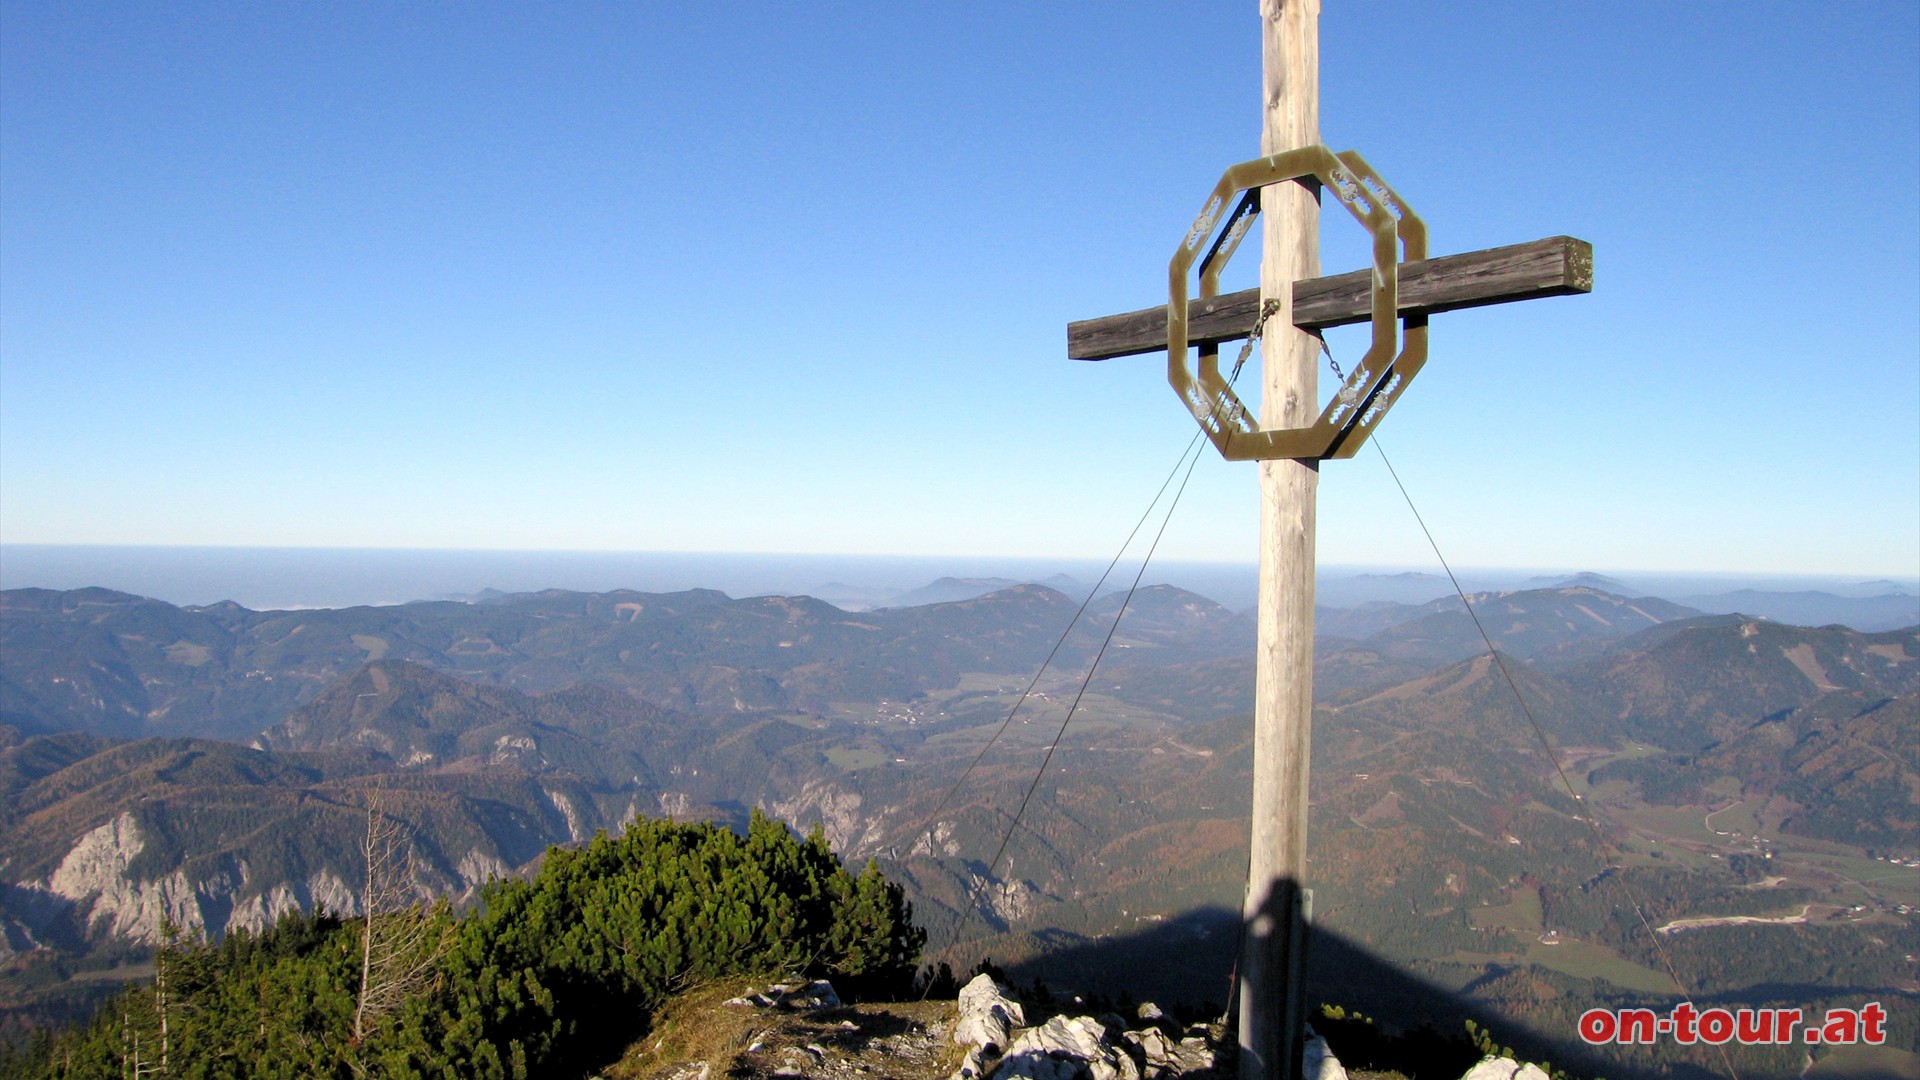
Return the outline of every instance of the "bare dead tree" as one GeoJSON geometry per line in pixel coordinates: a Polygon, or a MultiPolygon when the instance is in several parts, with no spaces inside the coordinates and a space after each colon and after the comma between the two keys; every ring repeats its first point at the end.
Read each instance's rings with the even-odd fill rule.
{"type": "Polygon", "coordinates": [[[163,1075],[169,1072],[168,1063],[170,1032],[170,1014],[169,988],[167,979],[168,949],[164,948],[155,953],[155,965],[154,1004],[159,1031],[160,1047],[157,1073],[163,1075]]]}
{"type": "Polygon", "coordinates": [[[165,1071],[164,1061],[156,1062],[144,1057],[141,1042],[143,1024],[133,1015],[130,1006],[122,1008],[121,1023],[121,1075],[129,1080],[142,1080],[147,1077],[162,1075],[165,1071]]]}
{"type": "Polygon", "coordinates": [[[383,811],[378,795],[368,801],[364,852],[366,872],[363,897],[362,968],[352,1044],[359,1046],[378,1026],[382,1019],[398,1010],[407,998],[428,988],[435,969],[450,942],[450,928],[415,894],[415,854],[407,825],[383,811]]]}
{"type": "MultiPolygon", "coordinates": [[[[120,1076],[129,1080],[170,1075],[170,1051],[173,1015],[176,1010],[192,1007],[176,986],[178,958],[185,932],[169,919],[162,919],[163,942],[154,954],[154,982],[146,994],[128,994],[122,1003],[120,1021],[120,1076]]],[[[64,1075],[72,1068],[69,1060],[64,1075]]]]}
{"type": "Polygon", "coordinates": [[[175,1014],[191,1014],[197,1012],[196,992],[204,977],[204,938],[201,930],[184,927],[168,917],[163,919],[160,927],[162,940],[154,955],[155,973],[153,988],[153,1006],[159,1043],[158,1075],[170,1075],[170,1043],[175,1014]]]}

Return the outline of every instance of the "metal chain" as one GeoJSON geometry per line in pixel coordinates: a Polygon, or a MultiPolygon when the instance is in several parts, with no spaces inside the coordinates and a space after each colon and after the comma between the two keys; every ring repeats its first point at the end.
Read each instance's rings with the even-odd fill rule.
{"type": "Polygon", "coordinates": [[[1266,322],[1279,311],[1281,304],[1276,298],[1264,301],[1258,318],[1248,337],[1245,341],[1231,370],[1228,381],[1230,385],[1235,382],[1261,336],[1266,322]]]}
{"type": "Polygon", "coordinates": [[[1331,369],[1337,378],[1344,381],[1345,375],[1337,361],[1334,357],[1326,341],[1323,333],[1316,333],[1316,337],[1319,341],[1321,351],[1326,357],[1331,369]]]}

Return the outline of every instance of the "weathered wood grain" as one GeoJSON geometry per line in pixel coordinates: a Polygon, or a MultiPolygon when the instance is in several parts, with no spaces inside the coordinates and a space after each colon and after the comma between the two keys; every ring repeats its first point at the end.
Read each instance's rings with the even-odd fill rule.
{"type": "MultiPolygon", "coordinates": [[[[1585,293],[1592,291],[1592,245],[1565,235],[1519,244],[1440,257],[1403,265],[1400,271],[1399,296],[1401,315],[1420,315],[1549,296],[1585,293]]],[[[1156,307],[1068,324],[1068,356],[1073,359],[1099,360],[1166,349],[1167,326],[1165,305],[1156,307]]],[[[1369,270],[1294,282],[1294,325],[1311,330],[1366,321],[1369,316],[1369,270]]],[[[1230,340],[1247,336],[1255,323],[1259,306],[1258,290],[1248,290],[1190,302],[1189,343],[1230,340]]]]}
{"type": "MultiPolygon", "coordinates": [[[[1318,462],[1280,458],[1257,462],[1261,499],[1249,852],[1239,976],[1238,1080],[1303,1080],[1301,1057],[1307,1005],[1305,912],[1300,904],[1309,875],[1308,833],[1313,687],[1318,462]]],[[[1262,154],[1275,154],[1319,143],[1319,0],[1262,0],[1262,154]]],[[[1299,303],[1298,281],[1320,279],[1318,202],[1309,190],[1291,183],[1269,188],[1262,195],[1260,287],[1268,295],[1299,303]]],[[[1282,304],[1279,325],[1267,328],[1262,343],[1260,424],[1265,429],[1293,429],[1311,425],[1318,410],[1319,340],[1283,324],[1299,317],[1282,304]]],[[[1166,348],[1165,308],[1162,304],[1161,349],[1166,348]]]]}

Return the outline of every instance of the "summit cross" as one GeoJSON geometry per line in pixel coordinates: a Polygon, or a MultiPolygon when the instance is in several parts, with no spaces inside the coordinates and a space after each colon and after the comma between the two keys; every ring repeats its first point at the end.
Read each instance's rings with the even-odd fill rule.
{"type": "Polygon", "coordinates": [[[1318,0],[1260,0],[1263,41],[1262,159],[1230,170],[1176,256],[1168,305],[1068,324],[1068,357],[1092,361],[1169,349],[1170,380],[1225,457],[1258,459],[1262,497],[1251,843],[1239,976],[1240,1080],[1294,1080],[1300,1075],[1306,1005],[1304,977],[1311,893],[1306,889],[1308,781],[1313,672],[1315,521],[1319,461],[1352,455],[1425,357],[1427,316],[1451,310],[1592,290],[1592,246],[1568,236],[1425,259],[1423,229],[1356,154],[1333,154],[1318,146],[1318,0]],[[1298,156],[1321,160],[1338,199],[1376,230],[1375,269],[1322,278],[1317,254],[1321,178],[1296,172],[1277,182],[1235,187],[1233,176],[1256,176],[1298,156]],[[1371,320],[1377,333],[1400,332],[1409,347],[1391,362],[1363,363],[1338,400],[1315,422],[1321,329],[1371,320]],[[1262,337],[1262,407],[1257,425],[1217,374],[1218,344],[1257,333],[1262,337]],[[1218,267],[1250,226],[1253,212],[1263,218],[1260,288],[1215,296],[1218,267]],[[1187,302],[1184,275],[1202,240],[1224,219],[1228,229],[1200,261],[1202,296],[1187,302]],[[1201,378],[1194,380],[1185,369],[1187,347],[1199,347],[1201,378]],[[1230,214],[1220,195],[1247,195],[1230,214]]]}

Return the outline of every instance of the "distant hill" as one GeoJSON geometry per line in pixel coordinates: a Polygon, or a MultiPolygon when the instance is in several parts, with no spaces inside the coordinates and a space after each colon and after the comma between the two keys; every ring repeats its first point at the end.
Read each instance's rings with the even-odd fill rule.
{"type": "Polygon", "coordinates": [[[848,611],[867,611],[885,608],[910,607],[972,599],[997,591],[1025,584],[1038,585],[1062,593],[1077,602],[1086,596],[1089,586],[1066,574],[1056,574],[1043,579],[1018,580],[998,577],[978,578],[943,577],[923,586],[908,590],[830,582],[814,589],[808,594],[848,611]]]}
{"type": "MultiPolygon", "coordinates": [[[[1650,597],[1631,599],[1581,585],[1528,591],[1470,594],[1474,614],[1499,650],[1524,658],[1545,655],[1575,642],[1621,638],[1653,626],[1698,615],[1697,611],[1650,597]]],[[[1459,599],[1440,599],[1424,606],[1425,615],[1392,626],[1366,639],[1368,646],[1386,655],[1428,664],[1442,663],[1486,652],[1486,643],[1459,599]]]]}
{"type": "MultiPolygon", "coordinates": [[[[587,786],[596,796],[578,807],[579,835],[616,824],[637,807],[713,808],[779,782],[781,754],[799,744],[846,738],[852,733],[830,722],[801,723],[789,714],[727,712],[705,715],[678,713],[599,684],[586,684],[538,695],[472,683],[406,661],[377,661],[337,684],[258,737],[257,747],[277,751],[375,754],[390,766],[446,775],[506,768],[535,775],[570,777],[587,786]]],[[[817,764],[815,756],[802,756],[802,770],[817,764]]]]}
{"type": "Polygon", "coordinates": [[[1753,726],[1698,757],[1691,765],[1696,769],[1742,779],[1745,791],[1754,799],[1774,799],[1784,832],[1910,856],[1920,853],[1920,807],[1910,794],[1920,788],[1920,694],[1909,692],[1890,699],[1854,690],[1823,695],[1805,706],[1753,726]]]}
{"type": "Polygon", "coordinates": [[[191,609],[106,590],[16,590],[0,595],[0,721],[27,733],[81,730],[119,737],[182,735],[246,740],[370,660],[404,659],[466,678],[540,692],[592,680],[619,687],[668,709],[736,711],[778,707],[819,708],[834,700],[902,696],[951,681],[963,671],[1028,671],[1066,624],[1075,606],[1052,589],[1024,585],[962,602],[855,615],[810,598],[758,597],[738,601],[705,589],[675,594],[546,592],[499,597],[484,603],[423,602],[389,607],[258,613],[233,605],[191,609]]]}
{"type": "Polygon", "coordinates": [[[829,582],[809,590],[808,594],[848,611],[863,611],[885,606],[897,594],[897,590],[852,585],[840,582],[829,582]]]}
{"type": "MultiPolygon", "coordinates": [[[[424,602],[386,607],[258,613],[232,604],[190,609],[107,590],[14,590],[0,595],[0,721],[28,734],[78,730],[122,738],[156,735],[250,739],[369,661],[405,660],[469,680],[539,693],[595,681],[666,709],[705,714],[792,708],[821,714],[838,702],[901,698],[950,685],[966,672],[1030,673],[1065,628],[1079,604],[1053,589],[1029,583],[959,600],[853,614],[808,596],[734,599],[708,589],[669,594],[544,592],[495,597],[483,603],[424,602]]],[[[1182,645],[1181,659],[1243,647],[1235,616],[1202,597],[1166,586],[1141,591],[1126,621],[1130,641],[1182,645]]],[[[1058,657],[1063,666],[1086,662],[1105,631],[1097,611],[1058,657]]],[[[1108,597],[1103,618],[1109,622],[1119,601],[1108,597]]]]}
{"type": "Polygon", "coordinates": [[[1090,603],[1087,615],[1102,625],[1110,625],[1125,603],[1125,615],[1112,647],[1125,650],[1149,650],[1152,662],[1166,663],[1176,654],[1189,660],[1243,654],[1254,647],[1257,627],[1252,612],[1236,613],[1215,602],[1172,585],[1158,585],[1141,587],[1129,598],[1125,592],[1108,593],[1090,603]]]}
{"type": "MultiPolygon", "coordinates": [[[[1323,637],[1316,664],[1316,695],[1330,702],[1344,702],[1361,691],[1410,679],[1438,665],[1453,663],[1486,653],[1486,642],[1456,595],[1413,608],[1377,606],[1331,615],[1322,634],[1349,632],[1351,640],[1323,637]]],[[[1558,664],[1606,650],[1607,644],[1651,628],[1697,615],[1695,611],[1653,598],[1630,599],[1580,587],[1471,594],[1474,611],[1498,650],[1518,658],[1558,664]]]]}
{"type": "Polygon", "coordinates": [[[1588,571],[1584,571],[1566,576],[1539,576],[1527,580],[1522,587],[1528,589],[1554,589],[1583,588],[1623,596],[1647,596],[1647,591],[1628,584],[1618,579],[1588,571]]]}
{"type": "Polygon", "coordinates": [[[1593,705],[1618,717],[1622,734],[1676,750],[1693,750],[1732,738],[1760,721],[1800,709],[1833,692],[1855,692],[1882,700],[1920,690],[1920,630],[1863,634],[1843,627],[1805,628],[1755,620],[1732,620],[1720,615],[1657,627],[1620,643],[1613,653],[1566,672],[1566,677],[1593,705]]]}
{"type": "Polygon", "coordinates": [[[638,787],[657,781],[650,766],[640,756],[621,753],[626,744],[658,738],[659,729],[687,726],[695,721],[607,688],[589,684],[535,697],[507,688],[467,682],[409,661],[381,660],[340,681],[252,741],[261,750],[372,752],[400,766],[467,767],[511,766],[532,771],[626,778],[638,787]]]}
{"type": "MultiPolygon", "coordinates": [[[[1183,708],[1195,719],[1229,715],[1252,708],[1254,614],[1232,613],[1188,592],[1163,586],[1140,590],[1118,635],[1103,684],[1119,698],[1161,708],[1183,708]]],[[[1486,654],[1485,643],[1455,596],[1416,606],[1376,603],[1355,610],[1321,609],[1315,676],[1317,697],[1331,705],[1351,700],[1353,695],[1413,679],[1435,668],[1486,654]]],[[[1523,659],[1538,659],[1559,666],[1603,652],[1609,644],[1652,627],[1698,615],[1689,609],[1651,598],[1630,600],[1580,588],[1474,594],[1474,606],[1502,652],[1523,659]]],[[[1108,596],[1091,605],[1090,611],[1109,618],[1121,597],[1108,596]]]]}
{"type": "Polygon", "coordinates": [[[1747,589],[1723,593],[1687,597],[1683,602],[1702,611],[1712,613],[1737,613],[1803,626],[1843,625],[1866,632],[1889,630],[1920,625],[1920,599],[1891,582],[1885,582],[1886,592],[1877,595],[1846,597],[1823,591],[1776,592],[1747,589]]]}
{"type": "Polygon", "coordinates": [[[886,602],[886,607],[908,607],[968,600],[1022,584],[1016,580],[1000,578],[965,578],[943,577],[925,586],[895,595],[886,602]]]}
{"type": "MultiPolygon", "coordinates": [[[[230,604],[188,609],[108,590],[14,590],[0,595],[0,721],[28,734],[80,730],[124,739],[156,735],[248,740],[368,661],[403,658],[465,679],[539,693],[591,681],[625,691],[664,709],[699,713],[786,708],[824,714],[837,702],[902,698],[953,684],[964,672],[1030,673],[1078,605],[1044,585],[1020,585],[968,599],[853,613],[805,596],[734,599],[706,589],[671,594],[546,592],[497,596],[480,603],[426,602],[387,607],[260,613],[230,604]]],[[[1412,677],[1430,667],[1479,654],[1485,647],[1455,597],[1413,606],[1381,602],[1350,610],[1322,609],[1321,687],[1332,696],[1412,677]]],[[[1597,656],[1616,638],[1698,614],[1679,605],[1573,588],[1476,594],[1475,606],[1499,648],[1515,656],[1563,666],[1597,656]]],[[[1191,684],[1180,668],[1196,663],[1246,668],[1253,618],[1169,585],[1139,591],[1110,658],[1134,680],[1191,684]]],[[[1123,594],[1102,596],[1058,659],[1063,671],[1087,662],[1123,594]]]]}
{"type": "Polygon", "coordinates": [[[1386,603],[1419,605],[1453,593],[1453,586],[1445,576],[1429,573],[1409,571],[1390,574],[1365,573],[1322,577],[1316,584],[1316,600],[1318,604],[1330,608],[1349,608],[1371,603],[1386,603]]]}
{"type": "MultiPolygon", "coordinates": [[[[1796,834],[1911,856],[1920,852],[1920,810],[1911,794],[1920,788],[1920,694],[1907,693],[1890,701],[1874,701],[1872,695],[1854,695],[1852,700],[1806,709],[1791,749],[1780,762],[1781,779],[1772,791],[1795,805],[1785,813],[1782,829],[1796,834]]],[[[1737,747],[1725,750],[1727,772],[1752,776],[1765,758],[1762,749],[1749,761],[1739,761],[1737,747]]]]}

